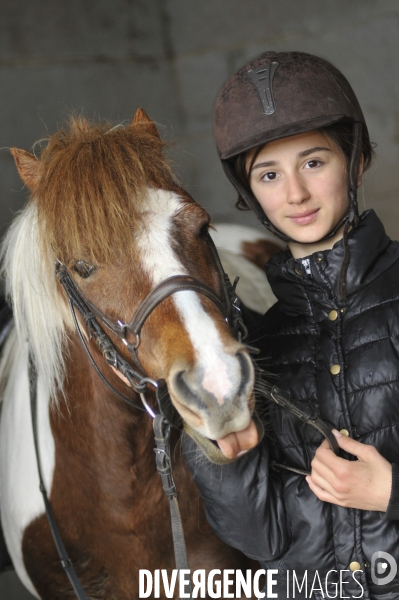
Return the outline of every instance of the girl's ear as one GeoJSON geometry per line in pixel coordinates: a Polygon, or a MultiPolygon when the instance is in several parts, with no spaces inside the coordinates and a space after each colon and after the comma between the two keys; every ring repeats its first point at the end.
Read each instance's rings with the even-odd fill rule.
{"type": "Polygon", "coordinates": [[[35,191],[40,175],[40,162],[35,156],[23,149],[11,148],[10,151],[14,158],[18,172],[24,184],[33,192],[35,191]]]}
{"type": "Polygon", "coordinates": [[[364,158],[363,153],[360,158],[359,164],[358,175],[357,187],[360,187],[362,184],[363,172],[364,162],[364,158]]]}

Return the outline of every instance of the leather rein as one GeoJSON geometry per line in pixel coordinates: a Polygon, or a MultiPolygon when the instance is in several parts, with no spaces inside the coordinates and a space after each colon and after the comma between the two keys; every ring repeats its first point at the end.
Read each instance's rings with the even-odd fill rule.
{"type": "MultiPolygon", "coordinates": [[[[189,568],[180,514],[177,502],[177,492],[173,478],[170,451],[171,426],[181,428],[182,420],[170,400],[165,380],[154,380],[145,373],[138,356],[141,329],[152,312],[163,300],[180,291],[192,291],[204,295],[216,305],[227,322],[234,337],[241,342],[247,337],[247,330],[242,319],[238,298],[235,292],[238,276],[232,285],[224,270],[209,233],[206,239],[218,271],[221,284],[221,298],[207,285],[188,275],[179,275],[168,278],[155,287],[140,304],[130,322],[124,323],[119,320],[115,323],[86,298],[71,277],[66,266],[60,261],[56,260],[55,271],[60,283],[65,291],[77,333],[90,362],[105,385],[122,400],[136,409],[148,412],[154,421],[156,466],[161,477],[164,491],[169,500],[176,565],[178,570],[189,568]],[[119,392],[104,376],[95,362],[78,322],[75,309],[78,311],[86,326],[89,339],[94,339],[103,356],[105,362],[121,373],[128,381],[133,390],[141,397],[142,405],[136,403],[119,392]],[[134,362],[134,367],[121,355],[98,321],[122,340],[134,362]],[[145,394],[149,385],[154,388],[159,410],[156,414],[147,401],[145,394]],[[134,342],[128,341],[128,336],[134,338],[134,342]]],[[[38,438],[37,421],[37,371],[31,356],[29,362],[29,378],[33,434],[41,491],[44,501],[48,521],[61,563],[79,600],[88,600],[80,583],[64,545],[55,519],[43,480],[38,438]]],[[[271,400],[292,412],[302,420],[317,428],[328,440],[334,452],[338,453],[338,446],[329,426],[311,411],[302,410],[275,386],[265,386],[265,392],[271,400]]],[[[258,353],[257,349],[245,345],[249,352],[258,353]]],[[[191,595],[191,586],[188,582],[185,591],[191,595]]],[[[284,465],[274,464],[275,467],[294,469],[284,465]]]]}

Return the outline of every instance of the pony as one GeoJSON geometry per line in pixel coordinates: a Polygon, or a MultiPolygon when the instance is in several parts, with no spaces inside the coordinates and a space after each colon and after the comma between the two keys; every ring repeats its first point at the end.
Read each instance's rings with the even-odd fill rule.
{"type": "MultiPolygon", "coordinates": [[[[14,325],[6,340],[1,361],[2,405],[0,428],[0,507],[4,536],[14,566],[22,582],[35,597],[47,600],[76,597],[60,564],[47,519],[40,490],[30,412],[29,360],[34,364],[37,375],[37,417],[38,441],[44,483],[65,546],[88,599],[133,600],[139,597],[139,570],[175,569],[168,505],[155,467],[151,416],[120,400],[118,393],[139,404],[140,398],[124,376],[104,360],[84,319],[76,314],[82,336],[97,366],[112,387],[106,387],[82,345],[55,267],[60,264],[87,301],[113,323],[128,323],[145,297],[167,278],[184,275],[198,279],[218,297],[221,293],[220,275],[208,242],[209,215],[176,182],[154,122],[139,108],[130,124],[114,127],[107,123],[91,124],[85,117],[71,117],[69,126],[49,137],[39,157],[24,150],[11,149],[19,174],[32,195],[26,206],[14,220],[3,242],[2,253],[6,292],[14,314],[14,325]]],[[[248,426],[254,406],[254,369],[244,344],[234,338],[218,305],[207,296],[188,288],[165,297],[147,317],[135,346],[141,367],[150,378],[166,381],[172,403],[190,429],[213,441],[248,426]]],[[[246,569],[252,564],[239,553],[221,542],[208,528],[199,496],[179,449],[179,434],[174,435],[171,452],[191,569],[246,569]]],[[[132,363],[132,333],[125,340],[108,330],[109,337],[125,361],[132,363]]],[[[154,408],[154,393],[148,389],[145,401],[154,408]]]]}

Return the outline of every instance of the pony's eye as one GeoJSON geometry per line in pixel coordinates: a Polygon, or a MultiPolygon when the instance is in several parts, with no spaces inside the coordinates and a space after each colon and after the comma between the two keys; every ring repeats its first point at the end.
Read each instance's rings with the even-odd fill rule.
{"type": "Polygon", "coordinates": [[[201,227],[199,231],[199,236],[201,237],[205,237],[208,235],[209,229],[209,222],[205,222],[201,227]]]}
{"type": "Polygon", "coordinates": [[[86,262],[82,260],[77,260],[74,264],[72,268],[80,277],[85,279],[89,277],[96,271],[97,267],[86,262]]]}

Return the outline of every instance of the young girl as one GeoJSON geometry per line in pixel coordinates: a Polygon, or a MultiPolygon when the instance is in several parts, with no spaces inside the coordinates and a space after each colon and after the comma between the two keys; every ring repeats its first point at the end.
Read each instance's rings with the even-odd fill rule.
{"type": "Polygon", "coordinates": [[[288,248],[271,259],[265,269],[278,303],[267,312],[254,336],[262,349],[262,365],[272,381],[300,407],[326,422],[338,440],[340,455],[334,453],[319,431],[278,405],[269,407],[267,435],[256,445],[253,422],[245,431],[231,433],[218,443],[225,455],[238,459],[222,467],[192,457],[192,442],[184,441],[189,464],[204,499],[210,523],[222,539],[260,562],[264,569],[277,569],[277,585],[272,588],[276,598],[356,598],[392,600],[399,598],[399,581],[395,571],[399,555],[399,492],[399,471],[395,464],[399,451],[399,244],[390,240],[372,209],[358,216],[356,192],[373,153],[362,112],[351,86],[337,69],[318,57],[296,52],[279,53],[267,52],[238,71],[223,87],[216,102],[215,137],[225,172],[239,193],[239,206],[252,209],[267,228],[287,242],[288,248]]]}

